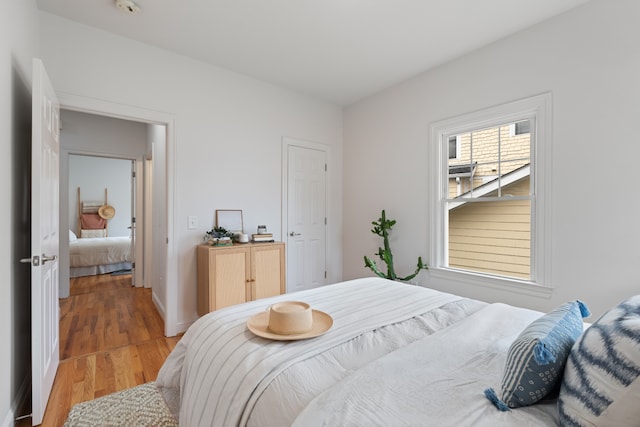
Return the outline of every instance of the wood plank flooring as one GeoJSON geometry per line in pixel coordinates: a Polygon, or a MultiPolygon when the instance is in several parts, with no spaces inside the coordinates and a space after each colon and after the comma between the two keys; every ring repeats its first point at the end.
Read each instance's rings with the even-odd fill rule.
{"type": "Polygon", "coordinates": [[[155,380],[159,369],[170,352],[174,348],[180,337],[165,338],[163,321],[152,302],[150,289],[132,288],[130,275],[111,276],[103,275],[71,279],[71,297],[60,300],[60,363],[42,425],[47,426],[63,426],[71,407],[75,404],[155,380]]]}

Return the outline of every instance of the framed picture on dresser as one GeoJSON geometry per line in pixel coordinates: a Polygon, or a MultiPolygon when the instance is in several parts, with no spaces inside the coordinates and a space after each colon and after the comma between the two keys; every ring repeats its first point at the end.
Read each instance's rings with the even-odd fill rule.
{"type": "Polygon", "coordinates": [[[221,227],[231,232],[236,233],[243,233],[243,215],[242,210],[230,210],[220,209],[216,211],[216,227],[221,227]]]}

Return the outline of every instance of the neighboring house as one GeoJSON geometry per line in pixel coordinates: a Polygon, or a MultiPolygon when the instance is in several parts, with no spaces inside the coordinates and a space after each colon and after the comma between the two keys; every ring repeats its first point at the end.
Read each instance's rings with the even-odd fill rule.
{"type": "Polygon", "coordinates": [[[490,201],[476,204],[467,200],[492,197],[528,196],[530,189],[530,159],[531,139],[529,120],[457,135],[449,137],[449,198],[466,200],[449,204],[448,263],[450,267],[530,280],[531,205],[529,201],[490,201]]]}

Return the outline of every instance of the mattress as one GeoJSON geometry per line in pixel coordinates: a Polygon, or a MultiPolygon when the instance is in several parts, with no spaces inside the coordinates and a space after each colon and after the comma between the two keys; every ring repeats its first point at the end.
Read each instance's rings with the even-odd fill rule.
{"type": "Polygon", "coordinates": [[[233,306],[204,315],[190,327],[162,366],[155,383],[174,414],[183,426],[239,426],[292,425],[301,426],[422,425],[445,426],[545,426],[557,424],[557,409],[553,401],[508,412],[499,412],[483,394],[486,388],[499,386],[508,346],[527,325],[543,313],[501,304],[489,304],[421,287],[375,278],[365,278],[233,306]],[[303,301],[333,317],[333,327],[320,337],[296,341],[273,341],[253,335],[247,328],[246,321],[275,302],[285,300],[303,301]]]}
{"type": "Polygon", "coordinates": [[[131,250],[131,239],[127,236],[122,237],[81,238],[69,242],[70,266],[72,268],[123,263],[125,262],[129,263],[132,261],[131,250]]]}

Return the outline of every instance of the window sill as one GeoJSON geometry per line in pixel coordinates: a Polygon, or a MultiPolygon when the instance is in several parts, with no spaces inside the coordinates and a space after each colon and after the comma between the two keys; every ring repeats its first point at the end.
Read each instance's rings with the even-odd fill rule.
{"type": "Polygon", "coordinates": [[[551,297],[553,291],[553,287],[538,284],[533,282],[488,275],[480,273],[456,270],[452,269],[439,267],[429,267],[429,274],[430,280],[443,281],[449,281],[464,285],[479,286],[514,293],[529,295],[547,299],[551,297]]]}

